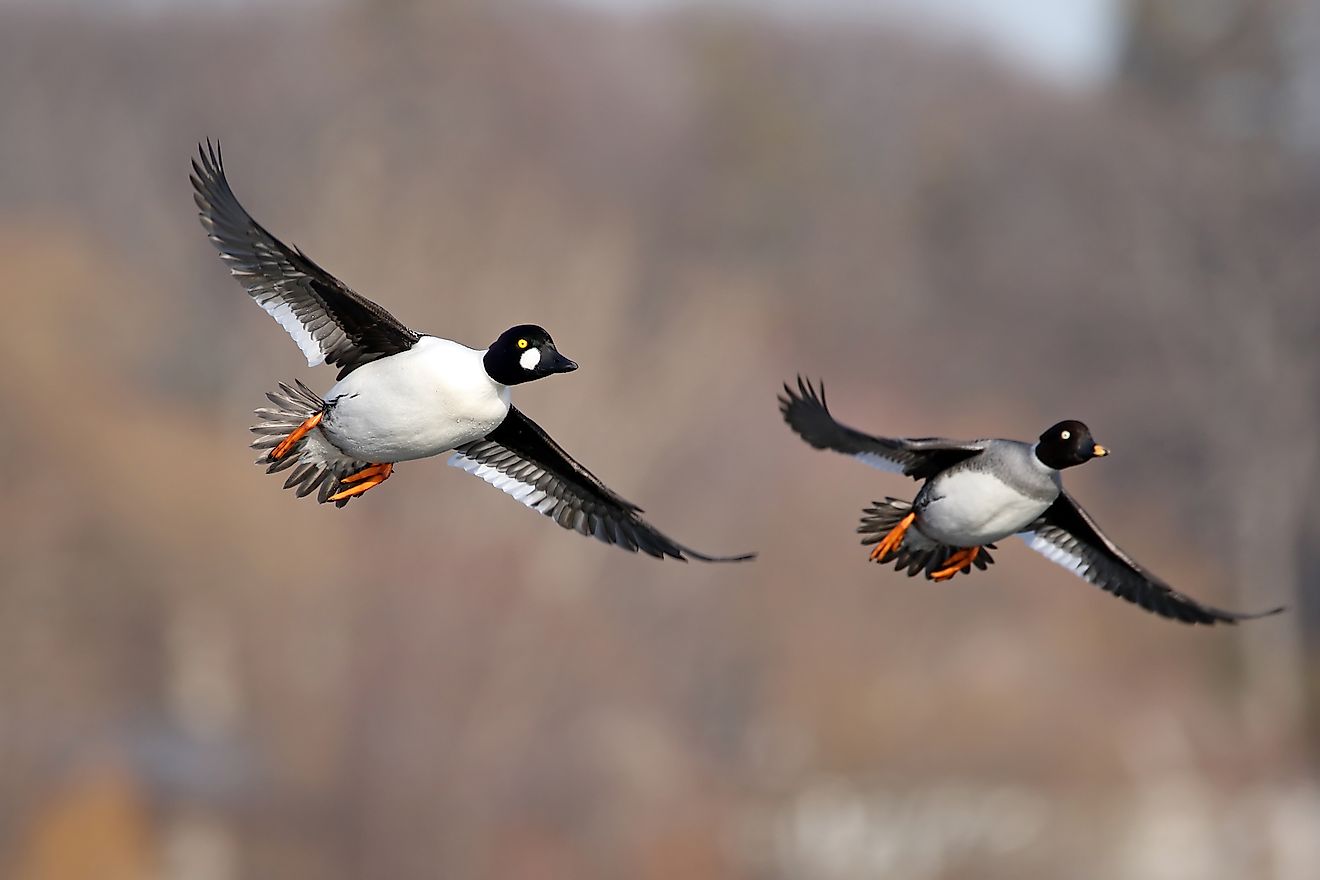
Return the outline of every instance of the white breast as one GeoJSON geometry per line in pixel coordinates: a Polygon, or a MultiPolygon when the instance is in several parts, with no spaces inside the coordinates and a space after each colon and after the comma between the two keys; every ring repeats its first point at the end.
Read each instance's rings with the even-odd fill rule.
{"type": "Polygon", "coordinates": [[[922,533],[944,544],[967,547],[994,542],[1020,531],[1036,519],[1049,507],[1053,499],[1042,500],[1025,495],[1009,486],[991,473],[963,469],[944,476],[935,487],[934,498],[919,514],[917,525],[922,533]]]}
{"type": "Polygon", "coordinates": [[[411,350],[361,366],[330,389],[325,398],[334,403],[324,428],[337,447],[362,460],[374,462],[395,462],[432,456],[485,436],[502,422],[509,410],[509,388],[492,380],[486,373],[482,359],[484,352],[436,337],[423,337],[411,350]]]}

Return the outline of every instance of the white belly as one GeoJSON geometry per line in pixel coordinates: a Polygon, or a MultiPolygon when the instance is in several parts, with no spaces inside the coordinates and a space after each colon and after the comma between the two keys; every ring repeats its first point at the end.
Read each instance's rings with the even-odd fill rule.
{"type": "Polygon", "coordinates": [[[963,471],[946,476],[938,486],[937,497],[921,511],[916,524],[919,530],[928,537],[944,544],[962,547],[976,546],[994,542],[1021,531],[1049,507],[1053,499],[1042,500],[1022,495],[991,474],[983,472],[963,471]]]}
{"type": "Polygon", "coordinates": [[[425,336],[410,351],[362,366],[331,388],[325,397],[334,404],[323,426],[328,437],[341,449],[360,460],[372,462],[396,462],[432,456],[487,435],[504,420],[509,408],[509,389],[489,378],[485,371],[481,352],[448,340],[425,336]]]}

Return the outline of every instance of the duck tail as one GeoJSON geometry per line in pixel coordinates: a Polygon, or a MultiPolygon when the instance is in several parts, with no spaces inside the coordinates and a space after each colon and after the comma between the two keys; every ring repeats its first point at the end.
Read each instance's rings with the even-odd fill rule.
{"type": "MultiPolygon", "coordinates": [[[[286,439],[303,429],[309,421],[329,411],[327,402],[300,381],[295,381],[295,387],[280,382],[278,392],[269,392],[266,396],[276,408],[260,408],[254,411],[259,421],[250,430],[256,437],[250,446],[262,452],[255,464],[266,466],[267,474],[293,469],[283,488],[295,490],[298,497],[304,497],[316,491],[318,502],[325,503],[342,488],[340,478],[366,468],[368,463],[358,461],[335,447],[320,430],[307,430],[277,458],[276,452],[286,439]]],[[[336,506],[343,507],[352,497],[335,501],[336,506]]]]}
{"type": "MultiPolygon", "coordinates": [[[[931,573],[939,571],[959,548],[931,541],[914,528],[909,528],[897,550],[883,562],[893,561],[895,571],[905,571],[911,577],[924,573],[929,577],[931,573]]],[[[865,545],[879,544],[912,510],[911,502],[887,496],[883,501],[874,501],[871,506],[864,509],[857,532],[863,536],[861,543],[865,545]]],[[[980,548],[972,564],[979,570],[984,570],[995,561],[989,551],[997,548],[991,544],[980,548]]]]}

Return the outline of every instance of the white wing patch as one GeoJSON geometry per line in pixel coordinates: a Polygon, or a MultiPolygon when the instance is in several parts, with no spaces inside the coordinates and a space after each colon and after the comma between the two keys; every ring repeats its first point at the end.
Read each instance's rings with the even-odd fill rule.
{"type": "Polygon", "coordinates": [[[1068,550],[1032,531],[1025,531],[1018,534],[1029,548],[1039,553],[1051,561],[1072,572],[1085,580],[1090,570],[1090,563],[1078,553],[1068,550]]]}
{"type": "Polygon", "coordinates": [[[853,454],[855,459],[865,464],[883,471],[894,473],[902,473],[904,469],[903,465],[877,453],[867,452],[853,454]]]}
{"type": "Polygon", "coordinates": [[[473,459],[460,452],[454,452],[446,464],[463,470],[476,476],[530,508],[546,515],[550,515],[561,500],[532,485],[513,478],[495,468],[473,459]]]}
{"type": "Polygon", "coordinates": [[[325,354],[320,345],[299,319],[288,302],[280,301],[278,291],[271,293],[265,300],[254,297],[260,306],[277,321],[293,339],[306,358],[309,367],[314,367],[325,363],[325,354]]]}

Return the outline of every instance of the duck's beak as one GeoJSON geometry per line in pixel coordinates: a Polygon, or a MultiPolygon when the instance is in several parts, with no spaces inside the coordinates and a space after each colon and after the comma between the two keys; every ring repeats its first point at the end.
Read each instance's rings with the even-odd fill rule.
{"type": "Polygon", "coordinates": [[[578,364],[559,353],[557,349],[552,348],[548,352],[549,356],[540,366],[542,370],[548,373],[561,373],[572,372],[578,368],[578,364]]]}
{"type": "Polygon", "coordinates": [[[1109,450],[1099,444],[1095,444],[1093,448],[1093,455],[1096,457],[1104,457],[1109,455],[1109,450]]]}

